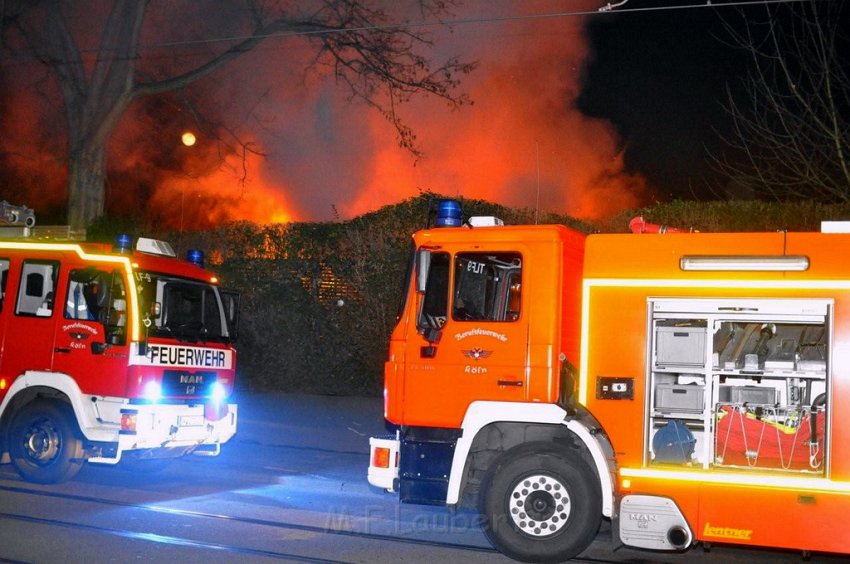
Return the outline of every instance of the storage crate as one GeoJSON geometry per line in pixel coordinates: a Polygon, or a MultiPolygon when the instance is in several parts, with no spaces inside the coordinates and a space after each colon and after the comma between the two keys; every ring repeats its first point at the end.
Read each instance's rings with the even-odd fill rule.
{"type": "Polygon", "coordinates": [[[655,361],[657,366],[703,366],[706,361],[706,345],[707,331],[705,327],[656,327],[656,350],[655,361]]]}
{"type": "Polygon", "coordinates": [[[660,411],[665,412],[702,412],[704,405],[704,387],[696,385],[664,384],[657,384],[655,391],[655,408],[660,411]]]}
{"type": "Polygon", "coordinates": [[[743,386],[721,385],[718,390],[718,400],[723,403],[742,404],[759,404],[772,405],[777,402],[778,390],[772,387],[752,386],[743,386]]]}

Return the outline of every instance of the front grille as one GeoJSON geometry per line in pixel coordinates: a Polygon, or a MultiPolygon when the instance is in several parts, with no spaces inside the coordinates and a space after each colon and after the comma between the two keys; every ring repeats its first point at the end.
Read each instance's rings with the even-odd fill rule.
{"type": "Polygon", "coordinates": [[[211,393],[211,388],[216,380],[216,373],[211,371],[167,370],[163,372],[162,389],[162,393],[164,397],[185,396],[197,397],[200,396],[209,396],[211,393]]]}

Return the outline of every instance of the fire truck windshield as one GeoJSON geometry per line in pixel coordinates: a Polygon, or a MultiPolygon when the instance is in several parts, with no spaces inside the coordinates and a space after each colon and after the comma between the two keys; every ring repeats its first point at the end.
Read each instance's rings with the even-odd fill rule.
{"type": "Polygon", "coordinates": [[[217,288],[205,282],[156,273],[140,271],[136,273],[141,312],[151,321],[148,336],[159,337],[176,338],[182,341],[195,342],[201,341],[230,342],[232,336],[217,288]]]}

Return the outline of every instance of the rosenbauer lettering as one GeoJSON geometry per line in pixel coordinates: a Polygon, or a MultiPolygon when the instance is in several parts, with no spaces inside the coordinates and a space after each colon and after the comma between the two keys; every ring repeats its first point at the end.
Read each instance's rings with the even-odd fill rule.
{"type": "Polygon", "coordinates": [[[156,366],[173,366],[207,368],[230,368],[232,360],[230,351],[193,347],[188,347],[169,345],[150,344],[147,356],[144,358],[148,361],[141,363],[156,366]]]}

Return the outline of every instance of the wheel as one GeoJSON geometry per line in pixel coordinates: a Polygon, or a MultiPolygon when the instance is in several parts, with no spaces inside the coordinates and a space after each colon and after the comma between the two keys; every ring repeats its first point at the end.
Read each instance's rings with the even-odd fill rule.
{"type": "Polygon", "coordinates": [[[600,525],[602,508],[600,484],[596,475],[578,455],[567,450],[557,450],[547,443],[531,445],[507,453],[487,474],[482,485],[481,509],[485,533],[497,549],[513,559],[531,562],[560,562],[574,557],[586,549],[595,537],[600,525]]]}
{"type": "Polygon", "coordinates": [[[28,481],[47,484],[56,483],[70,479],[78,473],[84,463],[82,442],[70,407],[64,404],[38,400],[25,406],[13,416],[9,430],[9,453],[13,465],[21,477],[28,481]]]}

